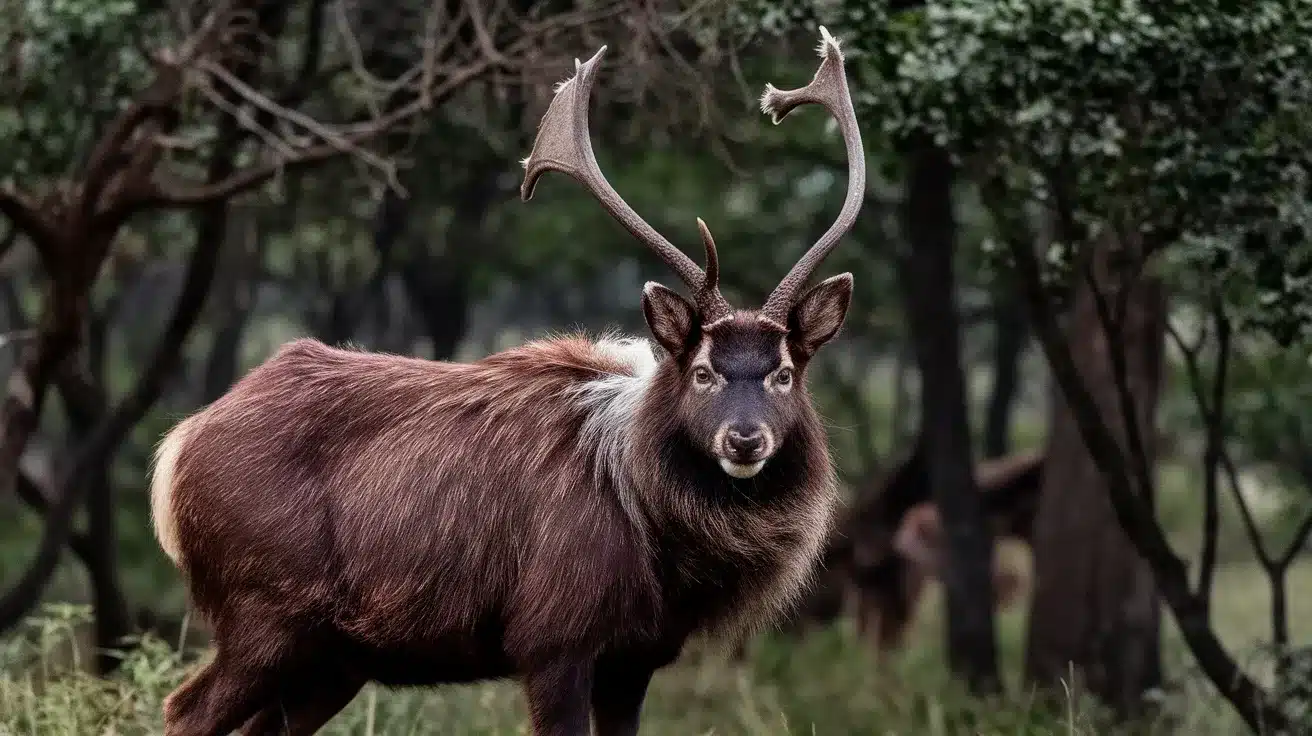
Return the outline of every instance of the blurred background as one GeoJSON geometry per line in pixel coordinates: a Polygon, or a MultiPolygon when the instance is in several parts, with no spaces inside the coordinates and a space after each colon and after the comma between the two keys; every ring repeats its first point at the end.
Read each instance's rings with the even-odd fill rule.
{"type": "MultiPolygon", "coordinates": [[[[524,159],[553,88],[605,43],[609,49],[590,105],[593,148],[613,187],[658,230],[700,262],[697,216],[716,234],[725,293],[734,305],[757,305],[837,215],[848,181],[841,137],[824,111],[806,106],[772,126],[757,105],[764,84],[801,88],[815,72],[821,22],[843,42],[870,173],[862,214],[820,273],[854,272],[857,291],[843,331],[806,377],[827,426],[846,504],[812,594],[779,629],[723,648],[694,646],[652,686],[643,734],[1227,734],[1312,728],[1312,573],[1305,556],[1312,515],[1306,274],[1312,11],[1296,0],[1172,3],[957,0],[929,3],[624,0],[437,0],[188,3],[180,0],[7,0],[0,10],[0,376],[8,377],[0,415],[0,734],[159,734],[161,700],[205,651],[205,627],[190,619],[179,575],[158,548],[149,524],[148,463],[162,434],[297,336],[438,360],[472,360],[551,332],[646,332],[638,302],[643,282],[678,280],[571,179],[550,173],[527,204],[518,197],[524,159]]],[[[421,691],[367,690],[327,728],[335,733],[526,733],[522,702],[511,684],[421,691]]]]}

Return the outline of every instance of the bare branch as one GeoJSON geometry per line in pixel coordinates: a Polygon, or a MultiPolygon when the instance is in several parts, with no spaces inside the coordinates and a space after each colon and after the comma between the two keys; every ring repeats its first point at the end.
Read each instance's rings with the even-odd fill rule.
{"type": "MultiPolygon", "coordinates": [[[[245,109],[227,99],[209,84],[201,84],[198,88],[201,94],[219,110],[231,116],[243,130],[254,135],[277,154],[289,158],[295,156],[295,149],[277,134],[267,128],[268,120],[272,115],[253,116],[245,109]]],[[[156,138],[157,145],[164,146],[164,141],[156,138]]]]}
{"type": "Polygon", "coordinates": [[[509,59],[496,48],[495,43],[488,31],[483,14],[482,3],[478,0],[465,0],[465,4],[469,6],[469,16],[479,48],[483,55],[496,64],[509,64],[509,59]]]}
{"type": "MultiPolygon", "coordinates": [[[[420,63],[408,69],[394,80],[384,80],[369,72],[365,60],[365,54],[352,28],[342,0],[338,0],[334,7],[334,20],[342,38],[349,61],[347,66],[360,82],[388,97],[411,85],[418,79],[421,85],[420,96],[426,98],[430,96],[440,67],[437,61],[448,49],[457,37],[463,25],[464,17],[464,5],[459,6],[460,13],[454,18],[447,22],[448,29],[445,34],[432,43],[426,39],[423,58],[420,63]]],[[[374,116],[381,116],[382,112],[370,99],[368,103],[374,116]]],[[[429,98],[422,109],[430,109],[433,103],[429,98]]]]}
{"type": "Polygon", "coordinates": [[[116,170],[123,162],[123,150],[130,138],[148,121],[171,110],[184,89],[186,82],[186,70],[203,56],[215,50],[233,18],[231,0],[225,0],[210,11],[199,29],[188,37],[176,50],[165,50],[155,55],[156,72],[151,84],[116,118],[98,141],[91,154],[83,178],[82,215],[87,218],[95,211],[116,170]]]}
{"type": "Polygon", "coordinates": [[[10,220],[14,230],[26,235],[42,258],[48,262],[52,260],[51,255],[57,236],[54,226],[43,216],[37,203],[8,185],[0,185],[0,213],[10,220]]]}
{"type": "MultiPolygon", "coordinates": [[[[20,470],[16,482],[16,488],[19,499],[44,518],[48,517],[50,501],[54,493],[41,485],[30,475],[20,470]]],[[[92,559],[92,548],[89,539],[81,532],[73,531],[69,537],[69,546],[77,557],[85,563],[92,559]]]]}
{"type": "MultiPolygon", "coordinates": [[[[384,172],[390,184],[399,188],[394,164],[355,145],[351,140],[301,112],[281,106],[235,76],[220,65],[203,60],[200,67],[229,86],[238,96],[277,119],[286,120],[305,129],[337,148],[339,152],[353,155],[384,172]]],[[[293,159],[296,154],[287,145],[281,153],[284,159],[293,159]]]]}
{"type": "MultiPolygon", "coordinates": [[[[223,180],[210,184],[162,184],[157,181],[126,196],[118,216],[124,216],[153,207],[194,207],[231,197],[259,186],[281,173],[337,156],[344,151],[339,144],[330,142],[300,148],[291,155],[272,158],[265,163],[242,170],[223,180]]],[[[422,101],[415,100],[379,118],[353,126],[344,126],[333,132],[336,139],[357,145],[383,134],[402,122],[422,112],[422,101]]],[[[479,60],[444,81],[434,92],[434,99],[443,102],[458,89],[485,71],[488,66],[487,60],[479,60]]]]}
{"type": "Polygon", "coordinates": [[[1242,488],[1236,467],[1229,453],[1223,451],[1221,458],[1222,466],[1225,471],[1232,494],[1241,514],[1246,533],[1264,569],[1269,571],[1273,569],[1275,562],[1267,550],[1260,531],[1255,521],[1242,488]]]}

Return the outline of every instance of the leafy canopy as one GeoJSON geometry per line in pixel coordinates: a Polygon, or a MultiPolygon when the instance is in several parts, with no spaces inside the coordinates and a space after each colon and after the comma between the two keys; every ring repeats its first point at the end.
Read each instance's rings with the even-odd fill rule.
{"type": "Polygon", "coordinates": [[[1266,330],[1284,344],[1307,335],[1312,327],[1306,284],[1312,269],[1307,181],[1312,155],[1312,5],[1302,0],[1168,0],[1148,4],[1131,0],[937,0],[898,14],[883,4],[849,0],[817,6],[797,0],[758,0],[738,17],[757,31],[779,33],[793,25],[826,23],[842,40],[860,87],[859,114],[868,129],[876,125],[895,142],[928,138],[945,147],[980,181],[1000,180],[1042,204],[1066,206],[1076,227],[1054,250],[1071,252],[1109,226],[1122,238],[1140,238],[1150,251],[1171,250],[1161,265],[1201,271],[1230,297],[1247,322],[1266,330]]]}

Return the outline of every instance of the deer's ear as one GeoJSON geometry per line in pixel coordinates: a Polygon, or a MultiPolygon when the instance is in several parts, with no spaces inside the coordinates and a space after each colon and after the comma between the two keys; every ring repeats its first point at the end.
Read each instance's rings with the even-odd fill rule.
{"type": "Polygon", "coordinates": [[[697,317],[695,309],[691,303],[675,292],[655,282],[648,282],[643,288],[642,305],[645,319],[654,337],[673,356],[680,359],[689,348],[697,317]]]}
{"type": "Polygon", "coordinates": [[[844,273],[825,280],[813,287],[798,301],[789,314],[790,341],[807,357],[813,356],[818,349],[833,338],[841,327],[850,306],[853,288],[853,277],[851,273],[844,273]]]}

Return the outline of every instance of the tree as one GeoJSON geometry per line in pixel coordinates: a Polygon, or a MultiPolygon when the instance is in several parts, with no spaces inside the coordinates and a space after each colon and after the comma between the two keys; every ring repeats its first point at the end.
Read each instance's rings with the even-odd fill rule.
{"type": "Polygon", "coordinates": [[[992,584],[992,539],[983,520],[983,512],[975,482],[960,344],[960,321],[956,305],[956,281],[953,266],[957,227],[953,210],[953,165],[947,152],[925,137],[910,141],[905,217],[909,252],[902,257],[903,288],[907,315],[921,377],[921,430],[931,494],[943,520],[948,560],[943,578],[946,591],[948,656],[951,668],[979,692],[999,688],[992,584]]]}
{"type": "MultiPolygon", "coordinates": [[[[1154,395],[1159,309],[1152,294],[1154,271],[1173,253],[1193,254],[1193,265],[1244,262],[1259,274],[1281,274],[1264,282],[1262,299],[1286,342],[1307,333],[1298,289],[1284,274],[1301,272],[1307,249],[1251,247],[1254,238],[1271,245],[1277,232],[1305,244],[1308,165],[1312,7],[1284,0],[1237,6],[1223,1],[1077,4],[1047,0],[951,0],[930,4],[913,19],[866,8],[835,19],[860,30],[869,69],[883,84],[872,92],[872,112],[893,135],[925,135],[944,146],[980,186],[997,211],[1031,207],[1056,223],[1056,240],[1041,253],[1021,239],[1007,238],[1000,263],[1014,279],[1071,421],[1098,473],[1114,519],[1132,548],[1147,566],[1200,667],[1254,731],[1284,732],[1290,723],[1277,693],[1260,687],[1221,645],[1212,628],[1202,589],[1195,589],[1152,512],[1153,447],[1145,431],[1154,395]],[[1067,335],[1081,335],[1093,342],[1072,344],[1067,335]]],[[[1106,683],[1105,697],[1123,706],[1143,681],[1118,683],[1086,671],[1089,681],[1106,683]]],[[[1095,665],[1097,643],[1089,640],[1075,665],[1095,665]]],[[[1079,628],[1088,635],[1117,628],[1101,620],[1079,628]]],[[[1082,546],[1063,544],[1059,555],[1084,555],[1082,546]]],[[[1145,596],[1126,585],[1120,592],[1135,601],[1145,596]]],[[[1053,451],[1075,443],[1057,436],[1053,451]]]]}
{"type": "MultiPolygon", "coordinates": [[[[1161,685],[1158,603],[1152,573],[1118,525],[1100,472],[1061,393],[1054,397],[1046,468],[1033,539],[1035,582],[1026,655],[1026,676],[1037,683],[1055,683],[1069,676],[1071,662],[1085,681],[1080,683],[1124,715],[1142,709],[1142,694],[1161,685]]],[[[1079,271],[1102,278],[1077,286],[1063,338],[1084,383],[1121,447],[1136,446],[1135,460],[1153,468],[1157,397],[1160,391],[1166,305],[1161,281],[1149,276],[1134,278],[1107,266],[1117,248],[1111,242],[1081,254],[1091,261],[1079,271]]],[[[1146,483],[1134,489],[1151,506],[1153,488],[1146,483]]]]}

